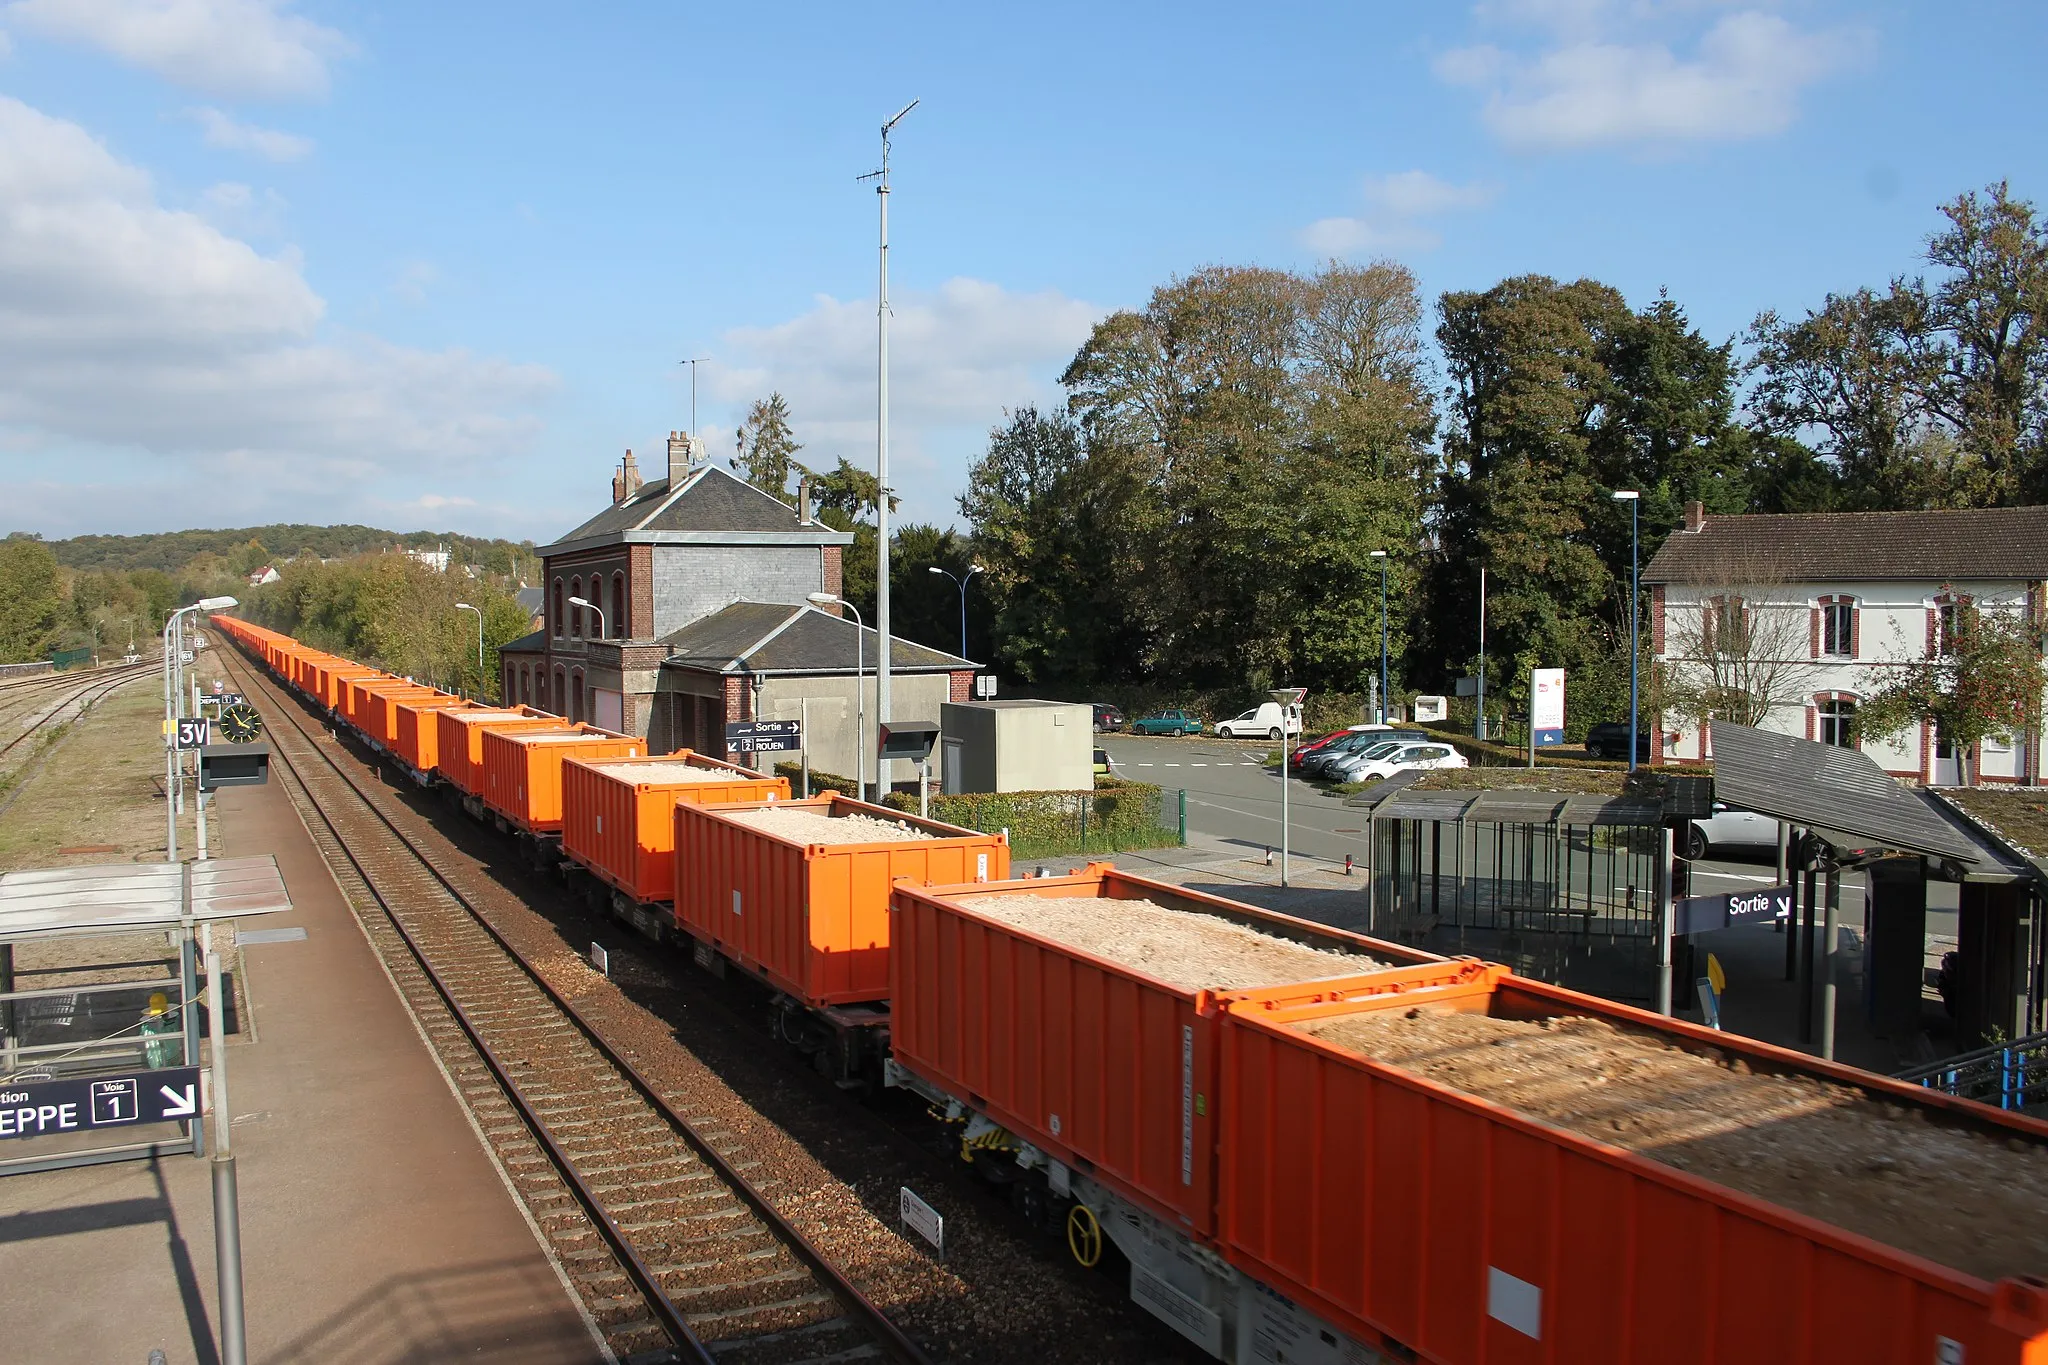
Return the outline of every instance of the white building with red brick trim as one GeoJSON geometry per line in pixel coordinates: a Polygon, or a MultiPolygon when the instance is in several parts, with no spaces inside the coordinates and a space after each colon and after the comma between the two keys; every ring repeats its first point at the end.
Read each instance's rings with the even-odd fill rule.
{"type": "MultiPolygon", "coordinates": [[[[1693,502],[1682,527],[1672,533],[1642,574],[1649,595],[1650,650],[1668,672],[1698,679],[1727,666],[1727,654],[1742,651],[1740,667],[1772,705],[1761,726],[1828,743],[1850,745],[1857,706],[1882,687],[1901,662],[1937,656],[1951,638],[1960,612],[2021,612],[2040,620],[2048,597],[2048,507],[1899,512],[1708,516],[1693,502]],[[1734,622],[1734,644],[1719,644],[1734,622]]],[[[1938,785],[1959,782],[1963,757],[1932,726],[1922,725],[1898,736],[1862,740],[1861,749],[1895,776],[1938,785]]],[[[1980,781],[2037,783],[2044,769],[2042,738],[2038,732],[1985,741],[1968,757],[1980,781]]],[[[1652,762],[1697,763],[1712,756],[1711,727],[1662,714],[1653,719],[1652,762]]]]}

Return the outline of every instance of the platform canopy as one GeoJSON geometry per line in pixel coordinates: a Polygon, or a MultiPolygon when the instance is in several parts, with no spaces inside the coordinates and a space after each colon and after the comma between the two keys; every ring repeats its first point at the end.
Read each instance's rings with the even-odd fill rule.
{"type": "Polygon", "coordinates": [[[185,869],[190,869],[192,920],[216,920],[289,911],[292,907],[273,856],[268,855],[185,863],[115,864],[26,870],[0,874],[0,941],[177,927],[185,917],[184,891],[185,869]]]}
{"type": "Polygon", "coordinates": [[[1727,805],[1815,829],[1836,843],[1835,835],[1873,847],[1973,865],[1998,862],[1997,856],[1941,815],[1921,794],[1906,789],[1863,752],[1751,727],[1715,721],[1711,728],[1714,800],[1727,805]]]}

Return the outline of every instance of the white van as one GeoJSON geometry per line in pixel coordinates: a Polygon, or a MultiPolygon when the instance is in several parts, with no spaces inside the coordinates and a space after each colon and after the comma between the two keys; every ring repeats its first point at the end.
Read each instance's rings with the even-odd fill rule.
{"type": "Polygon", "coordinates": [[[1213,729],[1217,736],[1228,738],[1257,738],[1280,739],[1284,730],[1288,736],[1299,736],[1303,730],[1302,709],[1298,703],[1284,708],[1276,702],[1269,701],[1232,719],[1218,722],[1213,729]]]}

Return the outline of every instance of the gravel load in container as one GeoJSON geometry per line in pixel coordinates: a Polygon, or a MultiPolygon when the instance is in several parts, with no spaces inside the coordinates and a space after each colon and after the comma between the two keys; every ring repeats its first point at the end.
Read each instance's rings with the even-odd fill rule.
{"type": "Polygon", "coordinates": [[[1986,1279],[2048,1273],[2048,1149],[1948,1125],[1927,1113],[1815,1078],[1758,1073],[1740,1058],[1703,1056],[1599,1019],[1568,1016],[1531,1020],[1420,1008],[1371,1011],[1298,1024],[1303,1032],[1534,1118],[1833,1224],[1901,1250],[1986,1279]]]}
{"type": "Polygon", "coordinates": [[[1365,955],[1320,949],[1246,928],[1213,915],[1169,908],[1147,899],[1006,894],[956,897],[957,903],[978,913],[1137,970],[1184,989],[1237,989],[1299,982],[1376,970],[1393,964],[1365,955]]]}
{"type": "Polygon", "coordinates": [[[601,761],[586,763],[590,768],[628,783],[669,784],[682,782],[725,783],[745,779],[749,774],[738,773],[726,768],[710,767],[678,761],[667,762],[606,763],[601,761]]]}
{"type": "Polygon", "coordinates": [[[857,813],[832,816],[801,808],[764,808],[725,812],[724,818],[803,844],[836,845],[928,841],[946,837],[916,826],[857,813]]]}

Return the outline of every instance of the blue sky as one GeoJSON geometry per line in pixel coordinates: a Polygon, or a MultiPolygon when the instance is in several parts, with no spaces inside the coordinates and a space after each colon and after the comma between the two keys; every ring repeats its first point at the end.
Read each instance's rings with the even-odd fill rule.
{"type": "Polygon", "coordinates": [[[2048,6],[1799,0],[1501,0],[1448,4],[782,6],[290,3],[286,0],[0,0],[0,468],[10,489],[0,527],[60,535],[303,519],[550,538],[593,510],[626,446],[659,472],[667,431],[690,424],[687,356],[701,356],[698,429],[721,458],[749,400],[781,389],[812,461],[873,460],[875,195],[854,178],[876,164],[878,123],[913,96],[923,101],[897,131],[893,204],[894,474],[910,517],[949,521],[966,466],[1006,407],[1053,397],[1056,376],[1094,320],[1210,262],[1307,268],[1332,255],[1403,260],[1434,296],[1529,271],[1605,279],[1640,304],[1665,287],[1713,337],[1912,267],[1942,199],[2005,176],[2024,197],[2048,197],[2041,84],[2048,6]]]}

